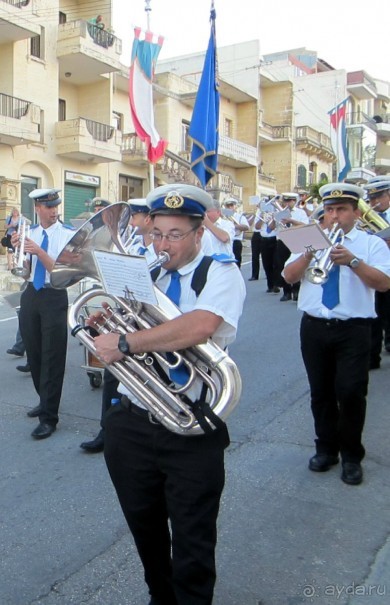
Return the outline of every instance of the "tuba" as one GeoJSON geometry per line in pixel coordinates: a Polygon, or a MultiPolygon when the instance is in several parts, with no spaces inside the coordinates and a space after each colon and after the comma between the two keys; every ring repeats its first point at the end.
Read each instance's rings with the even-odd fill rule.
{"type": "Polygon", "coordinates": [[[360,198],[358,202],[358,208],[361,213],[357,226],[359,226],[364,230],[374,234],[379,232],[389,227],[389,225],[386,220],[379,215],[367,202],[360,198]]]}
{"type": "Polygon", "coordinates": [[[307,269],[305,273],[305,276],[308,281],[316,285],[322,285],[328,280],[330,271],[334,264],[330,257],[333,247],[338,244],[342,244],[344,240],[344,232],[336,223],[329,233],[329,238],[331,242],[331,246],[315,254],[315,264],[307,269]]]}
{"type": "MultiPolygon", "coordinates": [[[[150,413],[153,417],[171,431],[186,436],[200,435],[215,428],[218,422],[213,415],[224,421],[238,403],[241,393],[241,380],[236,364],[218,345],[210,341],[169,355],[158,353],[129,354],[121,360],[108,365],[104,364],[110,371],[150,413]],[[186,396],[194,387],[203,389],[203,384],[208,389],[208,404],[203,407],[205,414],[200,416],[198,408],[194,407],[186,396]],[[187,372],[186,383],[178,385],[165,378],[169,372],[185,365],[187,372]]],[[[84,321],[88,313],[88,306],[96,307],[97,301],[100,308],[103,299],[108,303],[108,307],[93,327],[100,334],[115,332],[120,334],[133,333],[139,330],[148,329],[179,316],[181,312],[169,298],[154,286],[157,305],[139,302],[130,297],[124,298],[111,295],[103,290],[94,288],[81,294],[69,307],[68,322],[72,333],[93,355],[97,356],[94,339],[84,321]]],[[[95,215],[78,230],[59,256],[51,275],[52,287],[62,288],[72,285],[84,277],[98,278],[98,272],[93,254],[93,250],[110,250],[115,245],[122,254],[126,252],[120,240],[118,224],[125,223],[126,205],[119,203],[105,208],[95,215]]],[[[160,265],[170,260],[167,253],[162,253],[155,264],[160,265]]]]}

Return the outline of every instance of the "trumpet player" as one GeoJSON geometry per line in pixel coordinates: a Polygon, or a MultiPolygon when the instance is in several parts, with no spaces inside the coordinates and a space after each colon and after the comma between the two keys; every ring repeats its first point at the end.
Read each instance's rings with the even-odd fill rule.
{"type": "Polygon", "coordinates": [[[224,204],[227,210],[232,211],[231,220],[233,223],[235,228],[235,232],[233,240],[233,253],[236,260],[238,268],[241,268],[242,257],[243,241],[244,233],[250,229],[249,223],[245,215],[237,210],[238,205],[238,201],[234,198],[230,198],[225,200],[224,204]]]}
{"type": "MultiPolygon", "coordinates": [[[[62,200],[59,196],[59,189],[36,189],[28,195],[34,202],[35,211],[39,220],[39,224],[31,228],[29,236],[24,239],[24,249],[29,258],[28,263],[30,270],[26,278],[28,283],[21,296],[19,319],[21,333],[25,346],[35,389],[39,398],[39,404],[26,414],[30,417],[39,417],[39,423],[31,434],[34,439],[49,438],[56,429],[64,375],[67,345],[67,321],[68,299],[66,290],[55,290],[50,287],[49,276],[58,255],[72,236],[73,230],[58,221],[58,207],[62,200]]],[[[14,234],[12,238],[12,245],[19,246],[18,235],[14,234]]]]}
{"type": "MultiPolygon", "coordinates": [[[[170,431],[151,417],[142,405],[121,384],[119,390],[123,393],[121,404],[111,407],[106,416],[104,456],[124,514],[135,541],[145,572],[145,578],[151,596],[150,605],[211,605],[216,575],[215,564],[216,525],[220,499],[224,483],[224,450],[230,442],[225,424],[209,434],[187,437],[170,431]]],[[[182,315],[159,325],[122,336],[114,333],[98,336],[95,340],[97,353],[105,363],[112,363],[131,353],[158,352],[173,352],[202,343],[212,336],[216,343],[225,348],[234,339],[245,296],[244,281],[233,259],[214,259],[209,266],[200,292],[193,288],[194,274],[203,262],[202,242],[204,212],[212,206],[211,196],[199,188],[184,184],[157,187],[146,197],[153,225],[151,233],[156,253],[167,252],[170,258],[161,268],[155,284],[183,311],[182,315]]],[[[205,400],[205,395],[190,393],[190,401],[205,400]]]]}
{"type": "MultiPolygon", "coordinates": [[[[289,250],[282,241],[277,239],[275,258],[276,256],[276,263],[277,281],[276,286],[279,286],[283,288],[283,294],[279,301],[283,302],[291,300],[297,301],[300,284],[299,280],[292,284],[287,282],[282,275],[284,265],[290,254],[289,250]]],[[[290,210],[290,217],[281,219],[281,223],[282,227],[300,226],[309,222],[308,216],[306,215],[305,211],[297,207],[298,198],[298,194],[291,192],[286,192],[282,194],[282,207],[290,210]]]]}
{"type": "Polygon", "coordinates": [[[358,201],[364,192],[360,187],[344,183],[336,183],[323,186],[320,190],[324,207],[324,225],[329,231],[336,223],[344,234],[343,246],[335,243],[328,257],[334,267],[329,273],[329,278],[322,286],[311,283],[306,277],[308,268],[316,262],[312,253],[290,255],[284,270],[284,277],[290,284],[302,279],[297,308],[303,312],[300,333],[302,354],[308,377],[311,395],[311,405],[316,436],[316,452],[309,462],[309,470],[316,472],[327,471],[338,462],[341,454],[342,467],[341,480],[350,485],[358,485],[364,477],[361,462],[365,454],[362,438],[365,417],[369,364],[371,327],[372,320],[375,316],[374,295],[376,290],[384,292],[390,289],[390,251],[382,240],[356,228],[355,223],[358,216],[358,201]]]}
{"type": "MultiPolygon", "coordinates": [[[[386,351],[390,353],[390,292],[379,292],[377,291],[375,295],[375,306],[377,317],[372,324],[371,352],[370,359],[370,369],[380,369],[382,348],[383,342],[386,351]]],[[[390,177],[381,176],[372,178],[364,187],[367,193],[370,206],[376,213],[390,225],[390,177]]],[[[387,245],[390,246],[390,237],[386,241],[387,245]]]]}

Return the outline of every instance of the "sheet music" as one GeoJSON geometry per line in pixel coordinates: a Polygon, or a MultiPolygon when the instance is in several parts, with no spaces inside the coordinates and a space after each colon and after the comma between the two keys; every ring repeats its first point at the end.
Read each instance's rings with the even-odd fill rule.
{"type": "Polygon", "coordinates": [[[292,253],[303,253],[308,249],[314,250],[314,251],[326,249],[333,245],[327,236],[318,224],[314,223],[307,225],[289,228],[280,232],[278,236],[281,241],[283,241],[292,253]]]}
{"type": "Polygon", "coordinates": [[[145,257],[120,254],[115,252],[95,251],[93,253],[98,269],[103,287],[105,291],[112,295],[124,298],[129,297],[141,302],[157,305],[157,300],[154,291],[153,284],[147,262],[145,257]]]}

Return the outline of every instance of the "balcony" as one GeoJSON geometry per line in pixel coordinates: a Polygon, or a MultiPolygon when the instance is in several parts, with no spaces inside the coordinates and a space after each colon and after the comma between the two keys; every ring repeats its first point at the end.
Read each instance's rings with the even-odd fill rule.
{"type": "Polygon", "coordinates": [[[263,173],[259,171],[258,174],[258,193],[261,195],[269,195],[273,196],[277,194],[276,187],[276,179],[274,176],[263,173]]]}
{"type": "Polygon", "coordinates": [[[296,145],[299,150],[310,155],[315,155],[321,160],[329,162],[335,160],[335,155],[332,148],[330,137],[308,126],[296,127],[296,145]]]}
{"type": "Polygon", "coordinates": [[[100,80],[103,75],[121,70],[120,57],[122,50],[122,42],[108,31],[99,28],[85,21],[78,20],[59,25],[58,32],[57,55],[59,62],[59,68],[60,80],[64,79],[68,82],[75,85],[86,85],[100,80]]]}
{"type": "Polygon", "coordinates": [[[98,164],[108,162],[121,161],[122,157],[121,152],[122,139],[121,132],[111,126],[80,117],[72,120],[61,121],[56,123],[55,130],[57,149],[57,154],[71,159],[98,164]]]}
{"type": "Polygon", "coordinates": [[[0,0],[0,44],[12,43],[39,35],[42,32],[40,26],[31,19],[33,3],[32,0],[0,0]]]}
{"type": "Polygon", "coordinates": [[[232,178],[229,174],[223,173],[217,173],[211,180],[208,184],[206,188],[208,192],[221,201],[220,196],[221,193],[227,195],[236,199],[242,202],[243,191],[243,187],[234,182],[232,178]]]}
{"type": "Polygon", "coordinates": [[[259,138],[260,144],[265,144],[285,142],[292,142],[292,127],[288,125],[283,125],[273,126],[265,122],[261,121],[259,125],[259,138]]]}
{"type": "Polygon", "coordinates": [[[376,121],[376,129],[379,140],[380,138],[384,142],[390,141],[390,113],[384,113],[382,114],[376,115],[372,118],[376,121]]]}
{"type": "Polygon", "coordinates": [[[221,158],[232,167],[239,168],[250,166],[257,166],[258,162],[258,153],[256,148],[254,147],[234,139],[224,136],[219,136],[218,156],[221,158]]]}
{"type": "Polygon", "coordinates": [[[130,164],[134,166],[146,166],[148,162],[146,146],[135,133],[128,133],[122,135],[122,145],[121,149],[122,157],[122,162],[126,164],[130,164]]]}
{"type": "Polygon", "coordinates": [[[352,94],[355,98],[363,100],[364,99],[377,99],[377,91],[375,83],[363,70],[347,73],[347,88],[348,92],[352,94]]]}
{"type": "Polygon", "coordinates": [[[41,116],[41,111],[39,107],[26,100],[21,99],[0,93],[0,144],[7,144],[12,146],[19,145],[26,145],[30,143],[39,143],[41,140],[40,130],[41,116]]]}

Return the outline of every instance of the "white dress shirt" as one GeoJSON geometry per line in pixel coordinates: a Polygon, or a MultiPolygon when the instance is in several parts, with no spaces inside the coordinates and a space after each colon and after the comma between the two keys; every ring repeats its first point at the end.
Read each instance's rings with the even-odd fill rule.
{"type": "MultiPolygon", "coordinates": [[[[367,286],[350,267],[341,265],[339,286],[340,302],[333,309],[329,309],[322,304],[322,287],[311,283],[303,276],[298,297],[298,309],[315,317],[328,319],[333,318],[344,320],[355,317],[362,318],[376,318],[375,307],[375,290],[367,286]]],[[[371,235],[354,227],[345,237],[343,246],[352,252],[355,256],[374,268],[390,276],[390,252],[385,242],[378,237],[371,235]]],[[[286,262],[286,266],[301,256],[300,254],[292,254],[286,262]]],[[[309,265],[312,267],[315,263],[314,258],[309,265]]]]}
{"type": "MultiPolygon", "coordinates": [[[[41,247],[43,236],[43,230],[47,233],[48,239],[48,245],[47,254],[55,261],[63,249],[76,232],[74,229],[63,224],[59,221],[58,221],[46,229],[43,229],[41,225],[36,225],[30,228],[29,236],[28,237],[41,247]]],[[[28,281],[33,282],[36,264],[37,262],[37,257],[35,254],[31,256],[31,272],[28,281]]],[[[46,271],[45,278],[45,283],[46,285],[50,284],[50,275],[48,271],[46,271]]]]}
{"type": "Polygon", "coordinates": [[[233,256],[232,248],[235,231],[233,223],[226,219],[220,217],[214,224],[221,229],[227,232],[230,238],[229,242],[223,242],[216,237],[211,231],[205,228],[201,242],[201,248],[205,255],[221,254],[225,254],[229,256],[233,256]]]}

